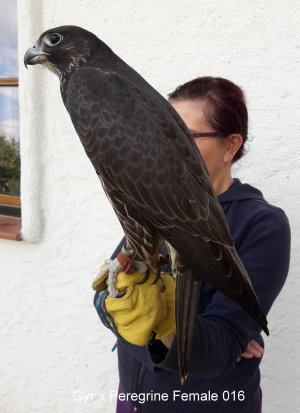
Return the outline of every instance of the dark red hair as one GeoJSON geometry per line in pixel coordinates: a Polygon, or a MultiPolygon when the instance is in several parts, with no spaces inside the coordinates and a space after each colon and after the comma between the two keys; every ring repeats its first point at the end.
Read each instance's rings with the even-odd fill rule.
{"type": "Polygon", "coordinates": [[[244,94],[241,88],[225,78],[205,77],[199,77],[182,85],[177,87],[174,92],[168,94],[170,103],[177,101],[192,100],[200,100],[204,102],[204,113],[206,120],[214,130],[222,134],[227,135],[237,133],[241,135],[243,139],[243,143],[233,158],[232,162],[238,161],[245,153],[244,145],[248,137],[248,114],[244,94]]]}

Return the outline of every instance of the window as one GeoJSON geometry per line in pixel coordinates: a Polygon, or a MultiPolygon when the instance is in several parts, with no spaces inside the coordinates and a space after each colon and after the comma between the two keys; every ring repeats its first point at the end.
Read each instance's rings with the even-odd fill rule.
{"type": "Polygon", "coordinates": [[[17,44],[17,0],[2,0],[0,4],[0,37],[1,41],[0,64],[0,237],[7,238],[16,239],[20,238],[19,234],[21,225],[20,188],[20,148],[19,125],[18,71],[17,44]]]}

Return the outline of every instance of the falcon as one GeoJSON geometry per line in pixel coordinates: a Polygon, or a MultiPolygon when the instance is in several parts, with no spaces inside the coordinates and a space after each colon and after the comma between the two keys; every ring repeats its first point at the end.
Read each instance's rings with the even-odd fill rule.
{"type": "Polygon", "coordinates": [[[165,258],[161,251],[164,244],[168,244],[173,273],[176,280],[175,306],[177,339],[180,377],[183,383],[186,378],[202,279],[206,278],[214,287],[241,306],[258,324],[268,334],[267,322],[247,274],[236,252],[223,212],[214,192],[206,167],[192,136],[183,121],[171,105],[134,70],[116,55],[108,46],[92,33],[77,26],[62,26],[45,31],[23,57],[25,65],[42,64],[59,77],[62,100],[71,118],[73,125],[124,230],[126,238],[126,250],[133,250],[151,269],[159,270],[165,258]]]}

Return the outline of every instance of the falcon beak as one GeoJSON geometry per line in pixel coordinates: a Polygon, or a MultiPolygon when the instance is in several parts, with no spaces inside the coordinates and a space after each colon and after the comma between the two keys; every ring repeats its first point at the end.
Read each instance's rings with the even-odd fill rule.
{"type": "Polygon", "coordinates": [[[32,48],[28,49],[24,56],[24,62],[26,69],[28,64],[29,65],[41,64],[46,60],[45,56],[50,54],[44,51],[42,46],[39,41],[37,41],[32,48]]]}

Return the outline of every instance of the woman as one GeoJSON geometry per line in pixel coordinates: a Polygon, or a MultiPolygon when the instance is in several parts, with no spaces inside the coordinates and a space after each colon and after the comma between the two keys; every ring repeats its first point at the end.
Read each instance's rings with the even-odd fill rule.
{"type": "MultiPolygon", "coordinates": [[[[121,390],[126,394],[150,394],[147,402],[142,398],[129,398],[131,405],[127,402],[118,402],[117,413],[134,411],[151,412],[180,412],[261,413],[260,366],[263,343],[259,327],[237,304],[227,298],[206,281],[203,280],[189,368],[189,376],[184,385],[180,385],[178,371],[177,348],[174,330],[168,337],[161,340],[151,340],[147,346],[138,347],[121,340],[118,345],[119,369],[121,390]],[[152,393],[166,394],[158,401],[150,397],[152,393]]],[[[285,282],[289,265],[290,243],[290,233],[288,221],[283,211],[267,203],[260,191],[233,178],[231,172],[231,165],[243,156],[248,132],[248,116],[243,93],[240,88],[228,80],[220,78],[202,77],[191,81],[179,87],[169,95],[170,102],[185,122],[194,138],[208,169],[214,189],[222,207],[239,256],[249,275],[263,311],[267,314],[285,282]]],[[[114,256],[120,251],[118,246],[114,256]]]]}

